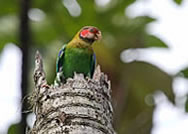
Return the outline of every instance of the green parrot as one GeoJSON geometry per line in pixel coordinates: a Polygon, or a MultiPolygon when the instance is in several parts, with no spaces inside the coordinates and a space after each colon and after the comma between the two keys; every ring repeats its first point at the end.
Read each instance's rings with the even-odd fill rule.
{"type": "Polygon", "coordinates": [[[54,82],[55,85],[60,85],[66,82],[67,79],[74,76],[74,73],[82,73],[85,77],[87,76],[91,78],[92,78],[95,69],[96,63],[96,57],[92,47],[92,44],[96,41],[101,39],[101,33],[99,29],[98,31],[98,28],[91,26],[85,26],[80,30],[68,44],[64,44],[61,49],[58,55],[56,62],[56,78],[54,82]]]}

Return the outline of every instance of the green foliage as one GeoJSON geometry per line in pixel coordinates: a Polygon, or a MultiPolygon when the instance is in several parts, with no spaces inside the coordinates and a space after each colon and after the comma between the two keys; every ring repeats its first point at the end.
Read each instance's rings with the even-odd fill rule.
{"type": "Polygon", "coordinates": [[[147,46],[150,47],[162,47],[167,48],[168,47],[165,43],[155,36],[151,35],[149,35],[146,37],[145,44],[146,48],[147,46]]]}
{"type": "Polygon", "coordinates": [[[17,124],[13,124],[9,127],[8,132],[8,134],[19,134],[20,132],[20,124],[19,123],[17,124]]]}
{"type": "Polygon", "coordinates": [[[188,68],[185,68],[181,70],[179,74],[181,75],[182,73],[185,78],[188,78],[188,68]]]}
{"type": "Polygon", "coordinates": [[[180,4],[184,1],[182,0],[175,0],[173,1],[179,5],[182,5],[180,4]]]}
{"type": "Polygon", "coordinates": [[[12,42],[17,43],[18,40],[16,34],[18,31],[17,32],[18,28],[17,30],[18,26],[18,20],[16,16],[14,15],[6,15],[8,16],[4,16],[0,18],[0,27],[1,25],[0,30],[0,53],[6,43],[8,43],[12,42]]]}
{"type": "Polygon", "coordinates": [[[18,8],[19,1],[15,0],[1,0],[0,9],[1,9],[0,12],[0,17],[3,16],[7,15],[8,14],[16,14],[18,11],[19,6],[18,8]]]}
{"type": "Polygon", "coordinates": [[[185,106],[185,110],[188,114],[188,95],[186,98],[185,106]]]}

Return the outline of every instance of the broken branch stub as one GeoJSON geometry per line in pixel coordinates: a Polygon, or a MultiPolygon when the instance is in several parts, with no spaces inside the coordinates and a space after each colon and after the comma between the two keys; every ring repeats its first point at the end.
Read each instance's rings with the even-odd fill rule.
{"type": "Polygon", "coordinates": [[[115,134],[115,132],[112,125],[113,121],[113,110],[111,102],[111,94],[110,83],[107,79],[107,76],[101,72],[99,65],[96,69],[94,74],[93,79],[87,78],[85,79],[82,74],[75,74],[73,78],[69,78],[65,84],[59,87],[52,85],[48,85],[46,81],[44,70],[43,71],[42,59],[38,51],[35,58],[35,66],[34,75],[35,89],[32,101],[33,103],[33,111],[36,116],[36,120],[33,127],[29,133],[30,134],[115,134]]]}

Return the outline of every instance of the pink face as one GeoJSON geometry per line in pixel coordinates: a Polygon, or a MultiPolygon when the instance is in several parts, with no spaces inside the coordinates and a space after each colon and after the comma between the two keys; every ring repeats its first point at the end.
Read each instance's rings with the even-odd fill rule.
{"type": "Polygon", "coordinates": [[[101,32],[95,27],[85,27],[81,30],[80,35],[80,36],[82,39],[92,43],[97,40],[101,39],[101,32]]]}

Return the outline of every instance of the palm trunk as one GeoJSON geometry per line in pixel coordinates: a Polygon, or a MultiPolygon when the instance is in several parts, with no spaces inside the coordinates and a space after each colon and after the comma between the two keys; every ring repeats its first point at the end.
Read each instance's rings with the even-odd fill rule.
{"type": "Polygon", "coordinates": [[[35,68],[34,75],[35,89],[33,97],[34,106],[33,110],[36,115],[36,120],[33,127],[29,133],[32,134],[115,134],[115,132],[112,125],[113,121],[113,111],[111,101],[111,97],[110,93],[111,91],[110,87],[110,83],[107,79],[107,76],[101,73],[99,66],[95,71],[94,78],[85,80],[82,74],[75,74],[74,78],[67,81],[67,83],[60,87],[56,87],[53,85],[49,86],[46,81],[45,76],[42,65],[42,60],[39,53],[36,54],[35,68]]]}

